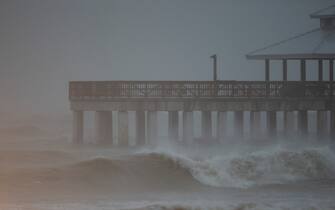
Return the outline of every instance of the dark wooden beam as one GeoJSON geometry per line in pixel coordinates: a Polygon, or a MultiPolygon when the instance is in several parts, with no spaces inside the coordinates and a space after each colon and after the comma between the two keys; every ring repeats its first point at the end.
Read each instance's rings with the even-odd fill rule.
{"type": "Polygon", "coordinates": [[[329,60],[329,80],[332,81],[334,80],[333,72],[334,68],[334,61],[333,60],[329,60]]]}
{"type": "Polygon", "coordinates": [[[306,61],[305,59],[301,59],[300,62],[300,73],[301,81],[306,81],[306,61]]]}
{"type": "Polygon", "coordinates": [[[318,79],[319,81],[323,81],[323,61],[324,60],[320,59],[318,61],[318,79]]]}
{"type": "Polygon", "coordinates": [[[332,97],[333,95],[333,88],[334,74],[333,76],[334,72],[334,60],[332,59],[330,60],[329,61],[329,73],[330,89],[330,94],[331,92],[330,96],[332,97]]]}
{"type": "Polygon", "coordinates": [[[270,80],[270,61],[271,60],[267,59],[265,61],[265,73],[266,89],[266,97],[268,97],[270,93],[270,85],[268,84],[270,80]]]}
{"type": "Polygon", "coordinates": [[[287,60],[285,59],[283,59],[283,64],[282,62],[283,66],[283,81],[287,81],[287,60]]]}
{"type": "Polygon", "coordinates": [[[266,59],[265,62],[265,81],[270,81],[270,63],[269,59],[266,59]]]}

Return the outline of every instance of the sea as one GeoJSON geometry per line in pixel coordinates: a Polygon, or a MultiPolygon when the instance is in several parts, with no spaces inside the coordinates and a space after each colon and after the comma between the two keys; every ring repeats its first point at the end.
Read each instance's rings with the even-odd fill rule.
{"type": "Polygon", "coordinates": [[[19,141],[15,138],[4,142],[0,150],[0,210],[7,210],[193,210],[329,210],[335,210],[335,150],[334,143],[330,140],[326,141],[283,138],[279,140],[266,139],[260,141],[244,140],[233,143],[184,145],[177,142],[163,141],[153,146],[122,148],[95,145],[73,146],[60,139],[47,143],[44,139],[19,141]]]}

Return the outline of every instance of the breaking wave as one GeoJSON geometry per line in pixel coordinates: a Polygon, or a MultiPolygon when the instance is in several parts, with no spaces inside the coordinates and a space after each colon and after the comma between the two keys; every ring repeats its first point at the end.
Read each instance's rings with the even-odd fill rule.
{"type": "Polygon", "coordinates": [[[36,152],[28,152],[22,153],[22,158],[16,159],[20,162],[25,157],[34,162],[38,159],[43,159],[50,156],[49,162],[59,160],[59,164],[44,165],[39,163],[35,168],[25,164],[12,168],[4,168],[0,173],[0,181],[2,189],[10,189],[11,197],[16,199],[21,196],[25,200],[30,193],[33,201],[35,197],[44,202],[29,205],[23,204],[16,204],[12,206],[0,202],[0,209],[74,209],[78,209],[153,210],[200,210],[285,209],[334,209],[334,202],[332,196],[335,188],[335,153],[331,147],[323,146],[307,146],[296,149],[289,147],[272,146],[268,148],[213,148],[187,148],[179,148],[182,152],[175,148],[161,147],[153,149],[143,149],[135,153],[120,155],[90,156],[83,156],[79,159],[69,156],[67,161],[59,158],[64,156],[68,153],[36,152]],[[55,204],[48,202],[51,198],[63,201],[55,204]],[[88,198],[93,199],[86,202],[88,198]]]}
{"type": "Polygon", "coordinates": [[[255,186],[274,184],[284,184],[292,182],[310,180],[322,180],[335,178],[335,153],[329,148],[325,147],[323,148],[307,148],[299,150],[290,150],[283,148],[268,150],[263,150],[244,152],[234,152],[226,155],[216,154],[209,156],[193,155],[189,155],[158,150],[142,151],[135,154],[109,159],[105,157],[99,157],[53,168],[27,169],[27,171],[21,170],[17,172],[18,177],[25,173],[26,179],[32,179],[33,182],[40,182],[44,183],[53,182],[57,183],[61,181],[69,183],[70,185],[85,186],[89,184],[94,187],[114,189],[136,190],[147,189],[174,189],[185,190],[202,187],[215,187],[219,188],[223,187],[244,188],[255,186]]]}
{"type": "Polygon", "coordinates": [[[282,184],[297,181],[310,180],[331,179],[335,178],[335,154],[328,148],[311,148],[298,151],[292,151],[285,149],[277,149],[270,151],[256,151],[244,154],[226,155],[214,155],[206,158],[196,157],[192,158],[163,151],[149,152],[142,154],[152,158],[159,158],[168,160],[185,169],[198,181],[203,184],[214,187],[248,187],[257,185],[272,184],[282,184]]]}

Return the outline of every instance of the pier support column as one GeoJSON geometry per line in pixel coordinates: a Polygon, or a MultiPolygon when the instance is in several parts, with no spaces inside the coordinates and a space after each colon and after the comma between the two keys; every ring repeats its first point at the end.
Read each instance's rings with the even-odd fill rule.
{"type": "Polygon", "coordinates": [[[113,136],[112,127],[113,129],[112,122],[113,120],[112,115],[113,117],[112,112],[106,111],[96,111],[95,116],[95,140],[97,144],[112,144],[113,142],[113,136]]]}
{"type": "Polygon", "coordinates": [[[274,111],[268,111],[267,114],[267,123],[266,125],[267,129],[267,133],[269,137],[275,137],[277,133],[277,121],[276,112],[274,111]]]}
{"type": "Polygon", "coordinates": [[[129,124],[128,117],[128,112],[126,111],[119,111],[118,114],[118,145],[121,146],[128,146],[129,144],[128,125],[129,124]]]}
{"type": "Polygon", "coordinates": [[[178,132],[179,124],[179,120],[178,111],[169,111],[168,114],[168,136],[170,140],[178,140],[179,137],[178,132]]]}
{"type": "Polygon", "coordinates": [[[73,126],[72,143],[75,144],[82,144],[83,142],[83,125],[84,120],[83,111],[73,111],[73,126]]]}
{"type": "Polygon", "coordinates": [[[244,120],[243,111],[235,111],[234,114],[234,133],[236,137],[243,137],[244,130],[243,128],[244,120]]]}
{"type": "Polygon", "coordinates": [[[301,111],[298,111],[298,132],[301,137],[302,135],[302,137],[307,135],[308,131],[308,112],[305,110],[301,111]]]}
{"type": "Polygon", "coordinates": [[[194,135],[193,132],[193,112],[191,111],[184,111],[183,114],[183,141],[187,144],[189,144],[193,142],[194,135]]]}
{"type": "Polygon", "coordinates": [[[202,125],[201,123],[202,129],[202,139],[208,141],[211,137],[212,139],[212,119],[211,112],[209,111],[202,111],[201,114],[201,119],[202,125]]]}
{"type": "Polygon", "coordinates": [[[143,111],[136,111],[136,145],[143,146],[141,145],[145,145],[145,112],[143,111]]]}
{"type": "Polygon", "coordinates": [[[158,132],[157,128],[158,130],[157,122],[158,124],[157,116],[157,112],[155,111],[148,111],[147,128],[147,130],[148,144],[153,145],[157,144],[158,132]]]}
{"type": "Polygon", "coordinates": [[[320,138],[324,138],[326,137],[327,125],[327,119],[326,115],[327,116],[325,111],[317,111],[317,136],[320,138]]]}
{"type": "Polygon", "coordinates": [[[250,114],[250,135],[253,137],[257,137],[258,134],[259,136],[261,125],[261,113],[256,111],[251,111],[250,114]]]}
{"type": "Polygon", "coordinates": [[[226,131],[227,129],[226,130],[227,125],[226,127],[227,121],[227,112],[218,112],[217,117],[217,127],[216,132],[217,130],[217,138],[219,141],[223,139],[226,131]]]}
{"type": "Polygon", "coordinates": [[[335,138],[335,111],[330,111],[330,137],[334,142],[335,138]]]}
{"type": "Polygon", "coordinates": [[[290,136],[294,133],[295,123],[294,125],[295,119],[294,112],[292,111],[285,111],[284,114],[284,133],[286,137],[290,136]]]}

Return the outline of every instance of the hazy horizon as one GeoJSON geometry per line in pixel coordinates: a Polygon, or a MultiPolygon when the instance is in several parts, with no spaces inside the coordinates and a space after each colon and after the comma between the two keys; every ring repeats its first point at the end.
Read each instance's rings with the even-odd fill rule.
{"type": "MultiPolygon", "coordinates": [[[[70,80],[212,80],[210,54],[217,53],[219,57],[219,79],[228,80],[263,80],[263,62],[246,60],[245,54],[256,49],[289,37],[318,27],[320,22],[309,18],[309,14],[330,5],[334,2],[330,0],[288,0],[282,1],[270,0],[256,0],[252,3],[240,0],[180,1],[143,0],[139,1],[107,1],[69,0],[65,1],[37,0],[24,1],[16,0],[5,0],[0,2],[0,25],[2,29],[0,33],[0,61],[1,75],[0,80],[1,112],[9,114],[17,113],[52,114],[69,113],[69,108],[67,87],[70,80]]],[[[273,71],[272,80],[279,77],[280,71],[273,71]]],[[[291,78],[297,78],[297,73],[291,72],[291,78]]]]}

